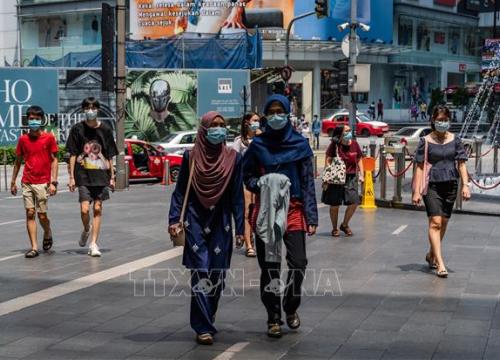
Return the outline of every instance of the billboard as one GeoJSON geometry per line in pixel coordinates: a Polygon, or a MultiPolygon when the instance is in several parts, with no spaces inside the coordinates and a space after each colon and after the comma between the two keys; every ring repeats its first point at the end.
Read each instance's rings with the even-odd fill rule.
{"type": "Polygon", "coordinates": [[[215,110],[222,114],[226,118],[236,118],[241,116],[244,110],[243,107],[246,105],[248,109],[250,104],[244,103],[244,87],[246,87],[247,100],[250,98],[249,75],[249,71],[222,71],[216,70],[214,71],[200,71],[198,74],[198,85],[199,93],[204,95],[198,97],[198,113],[201,115],[209,111],[215,110]]]}
{"type": "Polygon", "coordinates": [[[47,115],[47,119],[58,112],[58,74],[56,69],[30,69],[8,68],[0,68],[0,146],[15,144],[22,133],[23,121],[23,117],[28,107],[32,105],[37,105],[42,107],[47,115]]]}
{"type": "MultiPolygon", "coordinates": [[[[265,38],[274,38],[278,33],[282,37],[285,30],[294,16],[315,10],[315,0],[219,0],[215,1],[159,0],[130,0],[130,37],[135,40],[156,39],[187,33],[210,34],[225,34],[244,31],[244,29],[251,29],[258,28],[265,38]]],[[[371,23],[373,28],[371,32],[372,38],[380,38],[385,41],[392,41],[392,22],[393,0],[358,0],[358,19],[365,23],[371,23]]],[[[334,19],[320,20],[313,16],[298,22],[294,25],[293,34],[297,37],[305,40],[319,38],[326,40],[332,36],[328,25],[334,24],[334,19]]],[[[338,21],[344,21],[350,18],[350,0],[330,0],[330,16],[338,21]]]]}
{"type": "Polygon", "coordinates": [[[489,70],[493,70],[498,68],[498,63],[500,60],[500,39],[485,39],[485,44],[482,51],[481,58],[481,71],[484,72],[489,70]]]}
{"type": "Polygon", "coordinates": [[[150,71],[130,71],[127,75],[127,97],[125,131],[125,136],[129,138],[135,136],[140,139],[150,141],[157,141],[164,138],[172,132],[195,129],[198,125],[197,104],[197,74],[193,71],[176,71],[152,70],[150,71]]]}
{"type": "MultiPolygon", "coordinates": [[[[363,42],[381,42],[390,43],[393,39],[393,0],[358,0],[358,20],[370,26],[370,30],[367,32],[359,31],[358,34],[363,42]]],[[[313,16],[298,21],[294,26],[294,35],[298,36],[303,39],[311,39],[332,40],[341,41],[344,36],[347,35],[347,30],[341,33],[336,26],[350,19],[350,0],[330,0],[331,12],[331,17],[319,20],[313,16]]],[[[295,16],[310,11],[314,5],[314,1],[295,1],[295,16]]]]}

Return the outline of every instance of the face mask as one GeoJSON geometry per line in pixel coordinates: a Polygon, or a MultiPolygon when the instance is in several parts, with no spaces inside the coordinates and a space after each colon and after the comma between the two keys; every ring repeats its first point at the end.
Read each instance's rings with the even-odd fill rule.
{"type": "Polygon", "coordinates": [[[436,131],[440,132],[442,133],[447,131],[450,127],[450,123],[447,121],[436,121],[434,124],[436,131]]]}
{"type": "Polygon", "coordinates": [[[207,139],[211,144],[215,145],[220,144],[225,141],[227,134],[227,129],[223,127],[215,127],[213,128],[208,128],[207,133],[207,139]]]}
{"type": "Polygon", "coordinates": [[[260,126],[259,122],[251,122],[249,126],[252,131],[254,132],[260,128],[260,126]]]}
{"type": "Polygon", "coordinates": [[[35,131],[40,129],[41,128],[42,120],[36,119],[32,119],[28,120],[28,126],[30,130],[34,130],[35,131]]]}
{"type": "Polygon", "coordinates": [[[287,115],[283,114],[274,114],[268,119],[268,123],[271,128],[275,130],[280,130],[284,128],[288,122],[288,119],[287,115]]]}
{"type": "Polygon", "coordinates": [[[87,110],[86,112],[85,110],[86,120],[92,121],[90,120],[95,120],[97,117],[97,110],[87,110]]]}
{"type": "Polygon", "coordinates": [[[351,131],[347,133],[344,133],[343,138],[343,140],[350,141],[348,140],[352,140],[353,136],[352,131],[351,131]]]}

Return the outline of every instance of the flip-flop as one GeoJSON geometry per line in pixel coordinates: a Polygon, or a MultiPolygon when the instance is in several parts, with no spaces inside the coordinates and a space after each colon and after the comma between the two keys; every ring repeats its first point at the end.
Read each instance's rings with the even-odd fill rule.
{"type": "Polygon", "coordinates": [[[43,250],[46,251],[50,250],[51,249],[53,244],[53,240],[52,235],[51,237],[46,239],[45,237],[43,240],[43,250]]]}
{"type": "Polygon", "coordinates": [[[245,253],[246,257],[256,257],[256,254],[255,249],[251,248],[248,248],[245,253]]]}
{"type": "Polygon", "coordinates": [[[430,254],[428,252],[425,259],[428,264],[430,270],[431,269],[437,269],[438,267],[436,263],[432,262],[430,258],[430,254]]]}
{"type": "Polygon", "coordinates": [[[333,229],[331,233],[331,236],[335,237],[339,237],[340,235],[340,231],[337,229],[333,229]]]}
{"type": "Polygon", "coordinates": [[[352,231],[349,227],[350,226],[340,225],[339,229],[344,232],[347,236],[353,236],[353,232],[352,231]]]}

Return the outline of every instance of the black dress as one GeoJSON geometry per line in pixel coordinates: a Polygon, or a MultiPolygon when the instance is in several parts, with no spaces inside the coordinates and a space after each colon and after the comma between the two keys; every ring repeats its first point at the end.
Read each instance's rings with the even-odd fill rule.
{"type": "MultiPolygon", "coordinates": [[[[448,218],[451,216],[452,211],[458,192],[458,184],[459,174],[457,166],[457,161],[467,161],[468,158],[461,140],[456,135],[453,141],[443,144],[436,144],[428,141],[428,161],[432,166],[429,176],[429,185],[427,194],[423,196],[423,198],[428,216],[442,216],[448,218]]],[[[425,140],[422,138],[417,149],[415,159],[416,163],[421,164],[424,162],[425,147],[425,140]]]]}

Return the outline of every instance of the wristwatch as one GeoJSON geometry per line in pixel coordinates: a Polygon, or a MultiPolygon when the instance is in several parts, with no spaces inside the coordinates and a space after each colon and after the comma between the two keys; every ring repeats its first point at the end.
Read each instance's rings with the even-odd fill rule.
{"type": "Polygon", "coordinates": [[[59,183],[57,182],[59,181],[52,181],[51,184],[52,185],[57,188],[59,183]]]}

